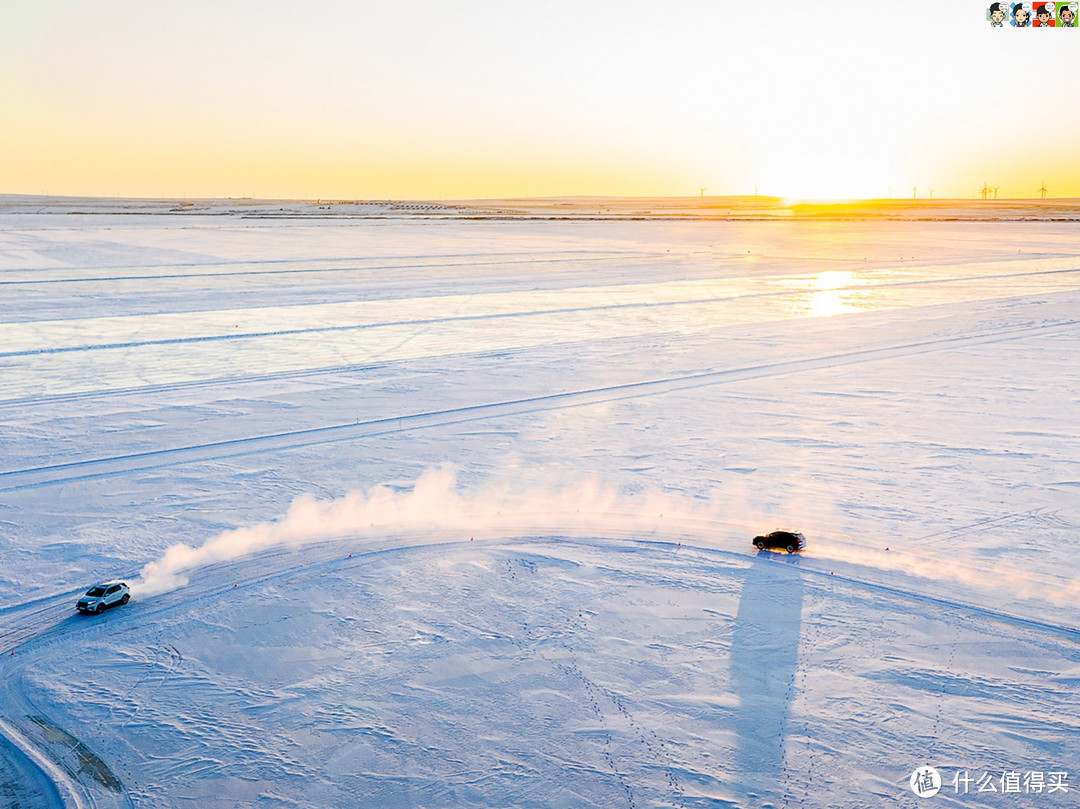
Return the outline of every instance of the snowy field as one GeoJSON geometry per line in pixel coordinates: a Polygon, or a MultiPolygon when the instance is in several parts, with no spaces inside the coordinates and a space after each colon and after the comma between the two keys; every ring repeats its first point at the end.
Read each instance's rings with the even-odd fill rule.
{"type": "Polygon", "coordinates": [[[916,766],[937,766],[944,784],[929,806],[1080,807],[1080,319],[1080,230],[1071,222],[866,220],[674,221],[665,219],[429,218],[430,208],[382,210],[368,218],[119,211],[41,213],[21,202],[0,211],[0,807],[43,807],[906,807],[920,803],[908,783],[916,766]],[[73,613],[78,592],[108,577],[132,583],[132,603],[94,618],[73,613]],[[751,537],[782,526],[807,534],[805,554],[755,552],[751,537]]]}

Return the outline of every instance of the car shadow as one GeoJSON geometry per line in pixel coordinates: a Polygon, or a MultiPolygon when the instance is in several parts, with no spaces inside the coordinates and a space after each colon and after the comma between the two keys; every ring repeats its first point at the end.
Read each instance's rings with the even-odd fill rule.
{"type": "Polygon", "coordinates": [[[733,685],[739,704],[735,712],[736,747],[734,764],[739,780],[759,805],[779,799],[783,786],[784,752],[790,706],[795,690],[802,617],[803,585],[799,555],[759,551],[745,577],[735,623],[730,659],[733,685]]]}

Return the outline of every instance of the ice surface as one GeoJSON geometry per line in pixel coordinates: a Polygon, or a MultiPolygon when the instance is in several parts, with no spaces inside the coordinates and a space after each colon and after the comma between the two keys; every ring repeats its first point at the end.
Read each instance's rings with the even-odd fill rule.
{"type": "MultiPolygon", "coordinates": [[[[248,218],[239,215],[35,214],[0,214],[0,596],[0,718],[58,772],[61,783],[13,746],[0,773],[37,773],[18,801],[48,806],[73,793],[92,805],[161,806],[892,806],[911,805],[907,776],[925,762],[953,772],[1073,770],[1074,791],[1038,797],[1045,805],[1068,806],[1080,789],[1080,592],[1073,573],[1080,514],[1080,232],[1063,222],[775,221],[612,221],[248,218]],[[134,577],[179,544],[197,547],[227,548],[199,557],[180,579],[94,620],[71,614],[75,594],[97,579],[134,577]],[[811,543],[802,558],[751,553],[750,536],[778,526],[804,531],[811,543]],[[430,469],[450,470],[424,498],[409,499],[418,478],[430,469]],[[377,513],[352,507],[376,490],[396,504],[377,513]]],[[[936,799],[948,805],[1018,805],[1016,795],[953,795],[951,785],[936,799]]]]}

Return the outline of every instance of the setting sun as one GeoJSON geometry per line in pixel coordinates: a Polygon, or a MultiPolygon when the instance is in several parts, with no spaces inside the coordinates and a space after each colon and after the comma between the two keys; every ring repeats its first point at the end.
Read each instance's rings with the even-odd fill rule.
{"type": "Polygon", "coordinates": [[[834,154],[826,149],[811,150],[796,144],[788,154],[782,151],[769,159],[768,164],[763,170],[760,185],[771,193],[792,201],[869,199],[889,197],[902,190],[896,186],[893,169],[881,155],[834,154]]]}

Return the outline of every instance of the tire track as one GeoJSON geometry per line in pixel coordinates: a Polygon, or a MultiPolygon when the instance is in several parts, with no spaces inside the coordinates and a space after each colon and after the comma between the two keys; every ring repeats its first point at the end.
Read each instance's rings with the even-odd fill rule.
{"type": "MultiPolygon", "coordinates": [[[[635,260],[655,257],[660,254],[645,252],[630,253],[607,253],[565,257],[508,258],[486,261],[475,261],[384,264],[365,266],[328,267],[324,266],[276,269],[226,270],[208,269],[214,266],[236,266],[231,264],[219,265],[209,265],[207,272],[193,272],[158,274],[154,273],[84,277],[70,277],[9,280],[0,276],[0,286],[30,286],[46,284],[83,283],[106,283],[145,280],[150,281],[192,278],[209,279],[242,276],[283,275],[318,273],[373,272],[401,270],[543,264],[594,261],[613,261],[623,259],[635,260]]],[[[4,273],[31,272],[35,270],[13,270],[4,273]]],[[[259,264],[263,262],[237,262],[242,265],[259,264]]],[[[521,254],[503,254],[511,257],[521,254]]],[[[41,272],[50,272],[49,267],[41,272]]]]}
{"type": "Polygon", "coordinates": [[[946,538],[953,539],[992,528],[996,530],[1005,527],[1009,527],[1029,521],[1035,522],[1041,526],[1049,528],[1057,526],[1068,527],[1070,524],[1058,517],[1058,511],[1051,511],[1046,508],[1039,508],[1028,511],[1013,513],[978,521],[970,524],[947,529],[914,538],[914,542],[936,538],[946,538]]]}
{"type": "MultiPolygon", "coordinates": [[[[797,572],[801,577],[819,576],[821,589],[831,589],[836,582],[895,598],[946,607],[955,612],[963,612],[968,617],[1036,629],[1054,637],[1080,641],[1080,632],[1038,621],[1004,614],[991,609],[863,580],[856,576],[835,575],[826,568],[816,569],[811,556],[797,564],[797,572]]],[[[280,580],[298,574],[297,559],[285,560],[284,568],[267,570],[267,561],[289,555],[294,549],[283,548],[241,560],[209,566],[204,571],[215,570],[217,575],[198,577],[199,585],[188,587],[176,597],[190,609],[202,604],[212,607],[215,600],[233,591],[228,583],[239,583],[242,587],[255,582],[280,580]]],[[[742,559],[754,558],[754,552],[728,550],[689,542],[693,537],[674,534],[664,540],[656,538],[643,540],[636,534],[614,535],[578,540],[565,536],[506,537],[481,543],[494,547],[527,548],[539,542],[579,543],[592,547],[608,544],[651,547],[669,546],[680,540],[684,549],[693,549],[702,553],[742,559]]],[[[306,568],[315,576],[362,564],[361,552],[347,558],[340,547],[344,540],[333,540],[320,545],[329,552],[337,545],[338,551],[327,558],[301,560],[300,568],[306,568]]],[[[580,671],[574,672],[575,659],[572,647],[570,660],[546,658],[551,664],[569,666],[563,673],[572,678],[583,678],[582,687],[590,705],[584,707],[599,709],[601,721],[604,715],[603,705],[616,696],[588,680],[580,671]]],[[[68,594],[62,594],[0,609],[0,620],[4,623],[17,616],[40,615],[68,600],[68,594]]],[[[176,604],[159,596],[157,602],[133,602],[134,608],[147,607],[137,615],[131,612],[131,621],[142,624],[165,613],[176,613],[176,604]]],[[[33,657],[20,655],[0,682],[0,691],[16,687],[17,672],[33,663],[33,657]]],[[[530,630],[526,614],[522,637],[512,639],[521,651],[534,644],[536,638],[530,630]]],[[[47,627],[55,631],[38,632],[53,642],[61,640],[66,628],[74,629],[73,621],[62,621],[63,626],[47,627]]],[[[178,651],[173,659],[168,647],[162,647],[162,664],[172,670],[183,662],[178,651]]],[[[586,628],[586,616],[579,610],[577,615],[569,619],[570,629],[586,628]]],[[[85,625],[99,632],[107,631],[99,620],[85,625]]],[[[683,796],[679,790],[673,789],[675,801],[683,801],[683,796]]],[[[42,629],[50,622],[45,616],[37,628],[42,629]]],[[[384,553],[388,548],[376,548],[370,553],[384,553]]],[[[469,542],[463,539],[455,543],[464,548],[469,542]]],[[[738,575],[738,569],[724,569],[732,575],[738,575]]],[[[402,551],[399,543],[389,550],[402,551]]],[[[629,784],[623,784],[624,795],[629,784]]]]}
{"type": "MultiPolygon", "coordinates": [[[[367,556],[469,544],[471,540],[446,537],[432,542],[429,531],[410,533],[400,533],[373,540],[360,537],[343,537],[297,545],[279,545],[246,557],[214,563],[194,569],[201,574],[179,590],[148,598],[135,598],[116,615],[144,621],[159,614],[174,612],[178,603],[193,604],[230,592],[233,588],[278,581],[307,571],[306,581],[345,568],[362,566],[367,556]],[[349,542],[356,543],[355,549],[345,556],[349,542]]],[[[816,564],[813,556],[784,558],[782,562],[793,564],[802,580],[819,579],[822,587],[836,583],[899,600],[928,605],[967,616],[1080,644],[1080,628],[1010,613],[988,606],[876,582],[836,569],[833,563],[816,564]]],[[[80,591],[73,591],[0,608],[0,636],[3,640],[1,660],[11,652],[26,651],[24,646],[64,634],[80,625],[90,631],[106,631],[102,619],[110,615],[90,617],[75,613],[73,605],[80,591]]],[[[476,541],[470,544],[518,549],[545,542],[600,547],[669,547],[678,542],[682,549],[749,562],[757,556],[756,549],[732,550],[702,543],[702,536],[685,533],[657,533],[644,540],[641,531],[608,531],[601,535],[579,536],[549,532],[476,541]]],[[[126,580],[137,578],[133,572],[126,580]]]]}
{"type": "Polygon", "coordinates": [[[493,419],[663,394],[711,386],[852,365],[1068,330],[1080,325],[1080,320],[1067,320],[1036,325],[1016,326],[966,335],[939,338],[758,365],[680,375],[672,377],[478,404],[449,409],[391,416],[372,420],[320,427],[101,458],[0,472],[0,493],[10,491],[164,467],[413,431],[479,420],[493,419]]]}
{"type": "MultiPolygon", "coordinates": [[[[183,662],[183,655],[171,644],[160,643],[149,648],[152,655],[148,655],[144,661],[146,668],[142,674],[123,696],[122,700],[129,700],[134,692],[144,685],[150,677],[152,672],[160,678],[149,689],[151,693],[161,688],[168,679],[173,675],[183,662]]],[[[141,705],[137,702],[134,708],[120,726],[120,730],[124,731],[132,721],[136,719],[141,705]]],[[[113,714],[110,708],[110,720],[113,714]]]]}
{"type": "MultiPolygon", "coordinates": [[[[70,401],[94,400],[102,398],[169,393],[193,389],[274,381],[285,379],[298,379],[347,373],[370,372],[386,369],[394,361],[384,362],[373,362],[300,370],[291,370],[272,373],[213,378],[158,384],[150,384],[133,387],[91,391],[81,391],[16,398],[0,401],[0,408],[70,401]]],[[[505,355],[523,352],[528,349],[506,349],[493,352],[479,352],[471,356],[505,355]]]]}
{"type": "MultiPolygon", "coordinates": [[[[661,301],[636,301],[585,306],[574,306],[429,318],[389,320],[369,323],[196,335],[155,339],[34,348],[0,353],[0,358],[9,358],[91,351],[123,349],[300,335],[366,331],[375,329],[414,326],[422,327],[443,324],[499,320],[645,309],[650,310],[723,303],[742,299],[798,297],[815,291],[801,288],[661,301]]],[[[860,292],[901,287],[956,284],[995,280],[1078,273],[1080,269],[1060,269],[1007,274],[937,279],[922,279],[865,285],[841,286],[830,292],[860,292]]]]}
{"type": "MultiPolygon", "coordinates": [[[[7,358],[91,351],[124,349],[181,344],[187,344],[312,334],[343,332],[355,332],[408,326],[425,327],[442,324],[502,320],[524,317],[540,317],[638,309],[650,309],[724,302],[735,298],[729,297],[718,297],[659,302],[640,302],[545,309],[430,318],[379,321],[370,323],[203,335],[149,340],[47,347],[0,353],[0,358],[7,358]]],[[[804,294],[800,292],[762,293],[734,297],[804,294]]]]}
{"type": "Polygon", "coordinates": [[[0,654],[6,655],[13,654],[16,647],[48,629],[59,625],[66,620],[80,617],[75,614],[74,605],[82,591],[76,591],[57,595],[53,595],[16,605],[0,610],[0,654]]]}
{"type": "MultiPolygon", "coordinates": [[[[137,597],[127,605],[91,616],[75,612],[75,602],[82,593],[82,589],[46,596],[23,603],[0,607],[0,658],[19,655],[28,644],[64,635],[80,627],[89,632],[102,632],[107,625],[110,631],[116,631],[117,627],[103,622],[114,620],[108,616],[116,612],[116,619],[136,612],[141,618],[174,609],[172,600],[157,597],[151,601],[137,597]]],[[[321,561],[300,565],[300,569],[313,569],[330,560],[336,560],[342,540],[329,540],[304,546],[305,555],[318,554],[321,561]]],[[[297,548],[288,545],[273,547],[247,558],[263,565],[295,555],[297,548]]],[[[296,575],[298,567],[294,564],[263,573],[251,575],[237,583],[246,585],[266,580],[275,580],[287,575],[296,575]]],[[[188,597],[201,597],[228,587],[220,582],[204,584],[196,580],[183,588],[188,597]]],[[[204,571],[226,569],[233,563],[226,562],[213,564],[200,569],[204,571]]],[[[138,571],[132,570],[119,578],[131,582],[138,578],[138,571]]]]}

